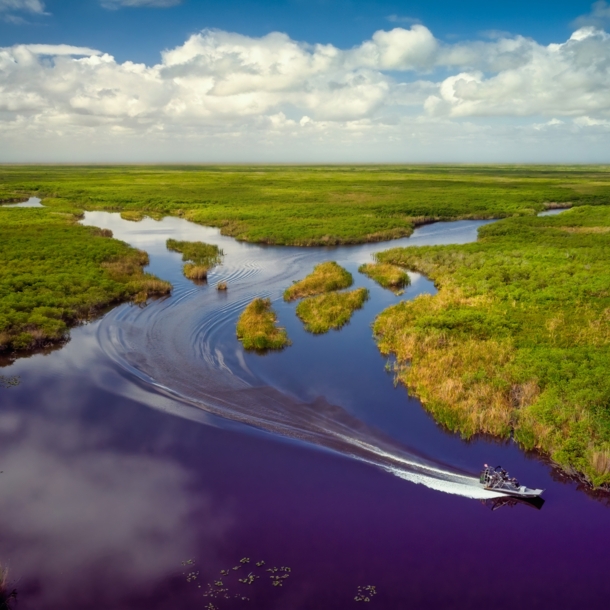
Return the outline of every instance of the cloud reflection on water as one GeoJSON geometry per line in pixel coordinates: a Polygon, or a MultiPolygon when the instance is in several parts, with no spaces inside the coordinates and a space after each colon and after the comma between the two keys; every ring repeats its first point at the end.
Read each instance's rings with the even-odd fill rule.
{"type": "Polygon", "coordinates": [[[113,448],[107,441],[108,430],[101,433],[75,420],[62,421],[39,414],[20,413],[14,410],[0,413],[0,462],[2,469],[0,504],[1,558],[9,566],[13,575],[22,578],[20,588],[27,591],[28,607],[78,607],[78,600],[105,599],[116,609],[132,595],[154,587],[179,571],[180,562],[194,554],[207,541],[213,553],[214,542],[230,527],[230,517],[216,506],[204,492],[196,489],[193,475],[177,462],[141,452],[137,454],[113,448]]]}

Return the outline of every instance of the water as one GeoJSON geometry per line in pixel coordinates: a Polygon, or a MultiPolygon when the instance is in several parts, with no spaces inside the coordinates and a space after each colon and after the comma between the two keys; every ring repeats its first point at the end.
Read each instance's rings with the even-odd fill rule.
{"type": "Polygon", "coordinates": [[[27,201],[14,204],[5,204],[1,207],[14,208],[38,208],[45,207],[41,203],[40,199],[35,197],[31,197],[27,201]]]}
{"type": "Polygon", "coordinates": [[[557,215],[570,209],[572,208],[554,208],[556,209],[552,209],[546,210],[537,214],[537,216],[543,217],[546,216],[550,216],[557,215]]]}
{"type": "MultiPolygon", "coordinates": [[[[19,608],[205,608],[211,601],[217,608],[353,608],[359,587],[375,584],[377,593],[371,603],[380,608],[511,608],[526,602],[553,608],[605,608],[610,586],[605,575],[609,552],[608,507],[556,475],[539,458],[525,455],[513,444],[482,440],[466,443],[438,427],[404,388],[395,386],[372,339],[370,325],[376,314],[398,300],[435,291],[431,282],[417,274],[402,298],[382,289],[355,270],[388,244],[322,249],[274,248],[240,243],[177,218],[129,223],[116,214],[87,213],[84,223],[112,229],[115,236],[149,252],[151,272],[173,282],[173,295],[144,307],[120,305],[98,321],[74,330],[66,347],[18,361],[1,372],[22,377],[20,387],[0,391],[0,562],[7,564],[20,592],[19,608]],[[343,330],[316,337],[304,332],[292,305],[280,300],[283,289],[324,260],[336,260],[352,272],[357,284],[370,289],[372,297],[343,330]],[[244,353],[233,333],[240,309],[255,296],[269,296],[294,343],[288,350],[263,356],[244,353]],[[490,510],[494,499],[477,499],[472,477],[484,461],[503,464],[529,485],[545,488],[546,505],[539,511],[525,505],[490,510]],[[225,250],[225,262],[211,273],[208,284],[197,286],[182,277],[180,255],[165,250],[167,237],[216,243],[225,250]],[[202,597],[207,584],[224,569],[244,565],[221,579],[231,599],[202,597]],[[291,567],[283,586],[271,586],[269,567],[291,567]],[[218,280],[229,283],[227,294],[213,289],[218,280]],[[492,584],[499,575],[504,583],[500,597],[492,584]],[[253,585],[238,582],[251,570],[253,585]],[[188,572],[199,572],[196,580],[187,581],[188,572]],[[234,599],[238,592],[251,601],[234,599]]],[[[454,222],[423,226],[410,238],[389,244],[463,243],[475,239],[480,222],[454,222]]]]}

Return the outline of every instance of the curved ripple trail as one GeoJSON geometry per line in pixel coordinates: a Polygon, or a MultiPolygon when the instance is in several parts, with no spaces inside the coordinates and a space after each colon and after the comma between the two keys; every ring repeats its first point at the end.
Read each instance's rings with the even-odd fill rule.
{"type": "MultiPolygon", "coordinates": [[[[473,477],[422,456],[322,397],[308,403],[262,383],[248,368],[240,346],[236,347],[234,327],[238,314],[254,296],[278,297],[286,286],[306,273],[317,263],[332,258],[343,264],[369,260],[371,252],[381,246],[368,244],[361,247],[333,249],[332,254],[324,249],[270,248],[243,244],[219,235],[217,231],[174,218],[157,223],[154,233],[146,230],[146,218],[140,225],[147,240],[155,241],[138,242],[137,228],[113,214],[94,213],[95,225],[101,221],[118,237],[148,250],[151,256],[151,270],[172,281],[175,287],[171,297],[154,301],[145,307],[125,306],[112,310],[102,321],[98,329],[99,343],[112,360],[121,368],[145,383],[213,415],[317,446],[379,467],[401,478],[441,491],[467,497],[485,499],[499,496],[481,488],[473,477]],[[211,286],[196,286],[182,278],[180,257],[165,250],[165,239],[169,236],[217,243],[225,252],[225,261],[210,274],[209,285],[221,280],[229,283],[229,293],[219,293],[211,286]]],[[[437,231],[428,226],[420,233],[445,233],[453,228],[445,225],[437,231]]]]}

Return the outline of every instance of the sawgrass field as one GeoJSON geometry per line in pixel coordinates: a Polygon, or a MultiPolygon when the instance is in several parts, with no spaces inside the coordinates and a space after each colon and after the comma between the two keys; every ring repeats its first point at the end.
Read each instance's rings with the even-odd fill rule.
{"type": "Polygon", "coordinates": [[[50,199],[48,205],[78,207],[82,209],[119,211],[135,221],[144,213],[156,218],[165,215],[177,215],[205,225],[220,227],[222,233],[245,241],[284,245],[328,245],[381,241],[409,235],[418,223],[436,219],[495,218],[517,215],[533,215],[548,203],[599,204],[610,200],[610,174],[607,168],[526,166],[522,167],[364,166],[235,166],[223,167],[201,166],[126,166],[122,167],[0,166],[0,200],[32,195],[50,199]]]}
{"type": "MultiPolygon", "coordinates": [[[[437,283],[439,294],[396,305],[380,314],[374,329],[382,352],[397,354],[397,377],[414,390],[440,423],[467,436],[483,432],[506,438],[512,434],[523,446],[542,450],[568,470],[580,473],[595,485],[610,485],[610,206],[610,167],[505,166],[355,166],[337,167],[249,166],[122,167],[0,166],[0,201],[18,201],[33,195],[41,197],[46,209],[0,209],[0,351],[10,352],[64,339],[69,326],[94,315],[110,303],[168,292],[169,285],[143,273],[146,256],[100,231],[75,224],[82,210],[118,211],[131,220],[172,215],[219,228],[224,234],[255,243],[310,246],[382,241],[409,235],[416,225],[435,220],[498,218],[506,219],[481,229],[478,243],[456,246],[392,249],[378,256],[378,262],[425,273],[437,283]],[[555,217],[535,217],[543,208],[575,207],[555,217]]],[[[266,302],[256,309],[281,345],[288,343],[266,302]]]]}

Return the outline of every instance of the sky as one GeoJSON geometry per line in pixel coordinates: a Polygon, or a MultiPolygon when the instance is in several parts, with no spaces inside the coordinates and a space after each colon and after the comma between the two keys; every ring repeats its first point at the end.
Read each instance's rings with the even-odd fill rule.
{"type": "Polygon", "coordinates": [[[245,0],[0,0],[0,162],[329,163],[505,162],[510,163],[610,163],[610,3],[558,0],[454,1],[245,0]]]}

